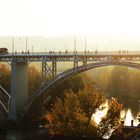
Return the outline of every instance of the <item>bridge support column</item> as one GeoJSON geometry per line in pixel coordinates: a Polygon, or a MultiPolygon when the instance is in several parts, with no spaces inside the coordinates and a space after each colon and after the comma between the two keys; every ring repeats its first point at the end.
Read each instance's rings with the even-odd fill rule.
{"type": "Polygon", "coordinates": [[[87,65],[87,61],[83,61],[83,65],[86,66],[87,65]]]}
{"type": "Polygon", "coordinates": [[[55,78],[55,77],[57,74],[57,62],[56,61],[52,61],[49,65],[49,62],[43,61],[42,64],[42,82],[45,83],[47,79],[49,80],[55,78]]]}
{"type": "Polygon", "coordinates": [[[78,67],[78,61],[74,61],[74,68],[77,67],[78,67]]]}
{"type": "Polygon", "coordinates": [[[52,77],[55,78],[57,74],[57,65],[56,61],[53,61],[52,64],[52,77]]]}
{"type": "Polygon", "coordinates": [[[23,113],[25,105],[27,105],[28,101],[28,68],[26,67],[29,65],[25,62],[26,63],[11,62],[11,100],[9,114],[9,119],[11,119],[17,121],[20,116],[21,115],[23,115],[20,113],[23,113]]]}
{"type": "Polygon", "coordinates": [[[76,68],[74,67],[78,67],[78,57],[76,52],[75,51],[74,59],[74,63],[73,67],[76,68]]]}
{"type": "Polygon", "coordinates": [[[43,61],[42,64],[42,81],[45,82],[46,80],[46,74],[47,76],[46,72],[47,70],[46,65],[47,65],[46,61],[43,61]]]}

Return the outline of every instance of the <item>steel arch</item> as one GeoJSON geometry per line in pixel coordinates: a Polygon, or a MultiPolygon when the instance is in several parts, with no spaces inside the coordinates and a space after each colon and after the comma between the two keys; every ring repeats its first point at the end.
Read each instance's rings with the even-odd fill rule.
{"type": "Polygon", "coordinates": [[[119,66],[123,66],[133,68],[140,70],[140,64],[138,63],[129,62],[123,61],[101,61],[103,62],[91,63],[89,64],[76,67],[73,68],[65,71],[59,74],[53,79],[49,81],[45,84],[38,90],[36,95],[29,104],[27,108],[26,108],[24,113],[23,116],[24,118],[24,116],[28,111],[37,99],[41,96],[45,94],[47,94],[51,92],[53,88],[54,88],[59,85],[67,79],[70,78],[70,77],[82,72],[92,69],[106,66],[113,66],[111,65],[116,66],[114,65],[119,66]]]}

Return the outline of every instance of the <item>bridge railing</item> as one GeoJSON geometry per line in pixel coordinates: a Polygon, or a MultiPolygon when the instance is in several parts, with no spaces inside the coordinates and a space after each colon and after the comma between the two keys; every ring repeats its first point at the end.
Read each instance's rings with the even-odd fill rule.
{"type": "MultiPolygon", "coordinates": [[[[24,53],[20,52],[12,53],[10,52],[7,54],[4,55],[15,55],[13,56],[18,55],[22,56],[35,55],[135,55],[140,54],[140,51],[133,51],[125,52],[111,51],[109,52],[105,51],[101,51],[97,52],[93,51],[81,52],[83,51],[71,52],[73,51],[65,52],[53,52],[49,51],[51,52],[25,52],[27,53],[23,52],[24,53]]],[[[4,56],[3,54],[0,56],[4,56]]]]}

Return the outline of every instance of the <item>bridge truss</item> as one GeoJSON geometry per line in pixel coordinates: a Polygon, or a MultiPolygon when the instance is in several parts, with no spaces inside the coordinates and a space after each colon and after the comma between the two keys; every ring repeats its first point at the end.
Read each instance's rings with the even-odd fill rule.
{"type": "Polygon", "coordinates": [[[11,96],[0,84],[0,108],[3,113],[5,117],[8,117],[9,108],[11,97],[11,96]]]}

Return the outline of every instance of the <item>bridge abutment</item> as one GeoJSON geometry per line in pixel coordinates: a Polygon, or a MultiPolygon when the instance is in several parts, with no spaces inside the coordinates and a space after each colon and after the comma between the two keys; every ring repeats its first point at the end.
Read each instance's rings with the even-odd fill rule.
{"type": "Polygon", "coordinates": [[[28,101],[28,64],[27,62],[21,63],[15,62],[11,62],[11,100],[9,114],[9,119],[11,119],[15,121],[17,121],[21,114],[24,111],[25,105],[27,105],[28,101]]]}

